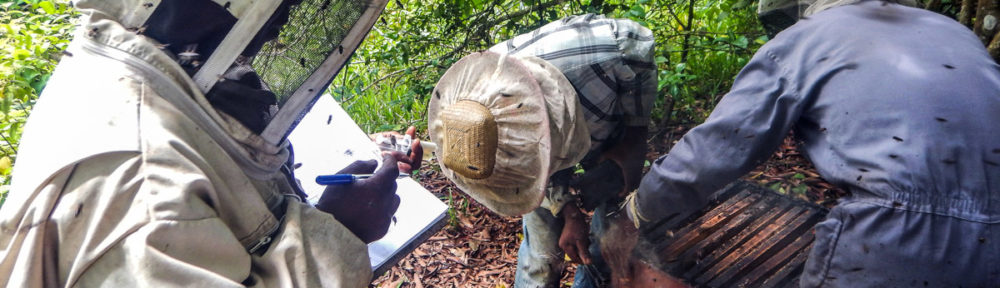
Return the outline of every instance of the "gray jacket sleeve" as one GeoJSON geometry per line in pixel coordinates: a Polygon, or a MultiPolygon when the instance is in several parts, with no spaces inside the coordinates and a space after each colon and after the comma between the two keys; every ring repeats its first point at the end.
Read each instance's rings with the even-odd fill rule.
{"type": "Polygon", "coordinates": [[[795,84],[787,69],[783,69],[766,44],[742,70],[735,80],[732,89],[721,101],[705,122],[691,130],[665,155],[656,160],[648,174],[644,176],[638,191],[638,205],[640,214],[648,220],[673,227],[704,206],[711,193],[746,173],[769,156],[782,140],[799,117],[803,104],[796,92],[795,84]]]}

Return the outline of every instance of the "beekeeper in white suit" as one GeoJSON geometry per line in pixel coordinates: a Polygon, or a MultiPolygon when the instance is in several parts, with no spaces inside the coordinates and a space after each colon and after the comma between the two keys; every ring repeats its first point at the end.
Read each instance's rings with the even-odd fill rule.
{"type": "MultiPolygon", "coordinates": [[[[329,186],[315,207],[302,201],[303,194],[292,174],[291,148],[285,137],[324,90],[383,10],[386,1],[326,1],[154,0],[80,0],[75,5],[84,15],[77,34],[35,107],[25,131],[15,168],[10,196],[0,212],[0,287],[160,287],[181,286],[204,287],[366,287],[372,277],[365,243],[382,237],[400,200],[395,194],[396,163],[420,165],[402,154],[387,155],[375,177],[349,185],[329,186]]],[[[354,163],[342,172],[371,173],[376,168],[374,161],[354,163]]]]}

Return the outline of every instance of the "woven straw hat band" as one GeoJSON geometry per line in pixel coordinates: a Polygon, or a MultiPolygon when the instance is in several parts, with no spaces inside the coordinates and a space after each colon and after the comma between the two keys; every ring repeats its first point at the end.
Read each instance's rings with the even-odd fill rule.
{"type": "Polygon", "coordinates": [[[461,100],[441,111],[440,116],[445,131],[443,157],[445,166],[462,176],[472,179],[485,179],[493,174],[498,144],[498,127],[493,115],[488,108],[479,102],[468,100],[461,100]]]}

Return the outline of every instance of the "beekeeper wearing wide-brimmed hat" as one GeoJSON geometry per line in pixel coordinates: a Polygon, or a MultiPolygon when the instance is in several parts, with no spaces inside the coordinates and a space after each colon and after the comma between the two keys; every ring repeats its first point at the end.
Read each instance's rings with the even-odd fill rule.
{"type": "Polygon", "coordinates": [[[437,154],[444,174],[466,193],[495,212],[505,215],[524,215],[524,238],[519,251],[515,287],[550,287],[556,285],[564,264],[564,253],[574,262],[587,264],[578,270],[578,284],[604,282],[606,269],[590,239],[581,209],[595,211],[594,232],[600,235],[603,210],[618,203],[621,195],[637,186],[645,152],[645,137],[657,81],[653,55],[653,37],[649,30],[630,20],[610,19],[593,14],[565,18],[499,44],[487,51],[468,55],[453,65],[438,82],[431,97],[428,127],[431,139],[438,144],[437,154]],[[586,173],[574,176],[578,164],[586,173]]]}
{"type": "MultiPolygon", "coordinates": [[[[378,18],[387,1],[282,0],[81,0],[74,3],[83,15],[78,31],[33,110],[25,128],[8,198],[0,211],[0,287],[366,287],[372,278],[366,244],[384,235],[400,199],[395,195],[396,161],[413,162],[398,155],[386,158],[383,166],[372,178],[347,185],[330,186],[324,193],[315,207],[301,200],[305,194],[294,179],[290,144],[285,137],[323,92],[378,18]]],[[[355,173],[373,173],[374,162],[358,162],[348,167],[355,173]]]]}

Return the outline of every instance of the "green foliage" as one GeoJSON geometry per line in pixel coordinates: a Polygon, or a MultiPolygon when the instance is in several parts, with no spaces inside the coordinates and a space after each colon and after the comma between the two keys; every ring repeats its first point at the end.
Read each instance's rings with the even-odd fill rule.
{"type": "Polygon", "coordinates": [[[473,52],[484,50],[511,37],[528,32],[552,21],[574,14],[595,13],[617,18],[630,18],[653,30],[657,39],[656,63],[659,67],[659,94],[653,114],[654,123],[701,122],[723,93],[728,90],[734,76],[757,48],[767,40],[755,19],[755,7],[739,0],[708,1],[700,0],[537,0],[521,1],[499,0],[438,0],[395,0],[390,2],[380,20],[353,59],[333,83],[330,92],[365,131],[400,130],[410,125],[416,125],[419,131],[425,131],[427,97],[440,77],[452,63],[473,52]]]}
{"type": "Polygon", "coordinates": [[[767,39],[756,19],[755,8],[743,0],[706,1],[702,0],[638,0],[628,6],[619,6],[616,13],[610,15],[618,17],[626,16],[642,23],[655,33],[657,44],[656,62],[659,68],[659,91],[663,97],[658,99],[653,111],[653,119],[663,124],[673,121],[698,123],[704,119],[722,94],[729,90],[733,78],[752,55],[767,39]]]}
{"type": "Polygon", "coordinates": [[[558,13],[569,1],[559,0],[542,3],[526,1],[491,1],[477,0],[467,1],[447,0],[439,1],[400,0],[390,2],[380,21],[363,44],[355,54],[353,63],[344,69],[332,85],[330,92],[367,132],[386,130],[400,130],[410,125],[417,125],[422,132],[426,126],[426,108],[428,97],[438,79],[450,65],[467,54],[485,49],[499,41],[535,28],[566,15],[558,13]]]}
{"type": "MultiPolygon", "coordinates": [[[[3,185],[9,184],[11,165],[15,157],[23,125],[32,106],[48,80],[63,51],[69,43],[74,25],[72,21],[76,13],[66,2],[30,0],[0,0],[0,58],[0,89],[3,97],[0,101],[0,118],[0,174],[3,178],[3,185]]],[[[0,194],[6,194],[6,188],[0,188],[0,194]]]]}

